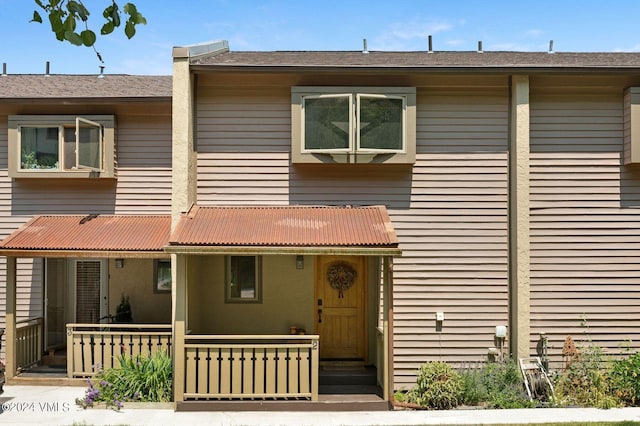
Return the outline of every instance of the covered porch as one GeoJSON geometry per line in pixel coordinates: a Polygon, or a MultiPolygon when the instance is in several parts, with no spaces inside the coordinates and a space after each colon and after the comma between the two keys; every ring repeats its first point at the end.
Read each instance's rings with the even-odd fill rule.
{"type": "Polygon", "coordinates": [[[134,355],[172,349],[171,328],[171,259],[163,250],[170,233],[170,217],[141,215],[54,215],[34,217],[0,243],[0,254],[7,257],[6,346],[6,374],[9,382],[56,382],[94,376],[99,368],[107,368],[116,364],[119,354],[134,355]],[[27,262],[40,268],[37,285],[41,287],[41,302],[30,309],[18,309],[18,276],[25,273],[21,263],[27,262]]]}
{"type": "Polygon", "coordinates": [[[393,394],[391,313],[392,301],[392,258],[400,254],[396,236],[385,208],[381,206],[357,207],[297,206],[267,207],[194,207],[179,220],[165,250],[174,257],[174,355],[175,399],[178,409],[226,409],[234,404],[265,403],[288,401],[300,407],[304,401],[315,402],[323,399],[323,394],[341,395],[347,400],[351,384],[336,378],[368,376],[370,381],[358,387],[388,403],[393,394]]]}

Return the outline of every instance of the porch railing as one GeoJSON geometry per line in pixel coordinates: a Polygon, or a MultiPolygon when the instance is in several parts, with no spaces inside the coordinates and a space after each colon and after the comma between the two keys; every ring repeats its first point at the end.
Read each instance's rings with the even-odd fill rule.
{"type": "Polygon", "coordinates": [[[40,361],[43,350],[43,318],[39,317],[16,322],[16,366],[18,370],[32,366],[40,361]]]}
{"type": "Polygon", "coordinates": [[[129,356],[144,355],[151,355],[160,350],[164,350],[171,354],[171,325],[121,324],[67,324],[67,371],[68,377],[87,377],[95,375],[98,371],[98,367],[105,368],[119,367],[118,358],[122,353],[129,356]]]}
{"type": "Polygon", "coordinates": [[[309,399],[315,401],[318,397],[319,343],[319,335],[186,335],[185,340],[185,388],[184,399],[309,399]]]}

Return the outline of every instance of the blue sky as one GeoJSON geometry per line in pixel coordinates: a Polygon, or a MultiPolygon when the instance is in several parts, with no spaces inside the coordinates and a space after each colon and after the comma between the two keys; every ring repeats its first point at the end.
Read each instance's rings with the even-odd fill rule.
{"type": "MultiPolygon", "coordinates": [[[[148,25],[139,27],[137,35],[129,41],[121,34],[99,37],[96,47],[105,60],[105,73],[150,74],[171,74],[171,47],[221,39],[229,40],[231,50],[361,50],[363,37],[367,39],[369,50],[426,50],[428,34],[433,36],[434,50],[475,50],[480,39],[485,51],[499,50],[546,51],[552,39],[557,52],[585,52],[640,51],[640,1],[636,0],[548,0],[513,1],[495,0],[385,0],[354,1],[260,0],[132,0],[148,21],[148,25]]],[[[8,73],[44,73],[45,61],[50,61],[52,74],[89,74],[98,72],[100,64],[92,50],[57,41],[46,24],[29,23],[35,5],[32,0],[0,0],[0,62],[6,63],[8,73]]],[[[99,31],[101,12],[111,0],[84,0],[85,5],[93,12],[93,29],[99,31]]]]}

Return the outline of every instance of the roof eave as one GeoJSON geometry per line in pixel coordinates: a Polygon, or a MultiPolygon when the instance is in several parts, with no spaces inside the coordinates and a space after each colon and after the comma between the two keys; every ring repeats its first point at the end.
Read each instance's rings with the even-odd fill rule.
{"type": "Polygon", "coordinates": [[[190,67],[193,72],[244,72],[277,73],[314,73],[318,74],[329,73],[348,73],[359,74],[363,73],[382,74],[413,73],[427,73],[436,74],[440,73],[471,74],[523,74],[547,74],[551,73],[568,74],[574,73],[601,74],[640,74],[640,67],[577,67],[557,66],[553,67],[523,66],[384,66],[340,66],[318,65],[233,65],[211,64],[192,64],[190,67]]]}
{"type": "Polygon", "coordinates": [[[163,251],[157,250],[142,250],[138,251],[132,250],[101,250],[65,249],[52,250],[50,249],[24,249],[0,248],[0,256],[23,258],[126,258],[130,259],[134,258],[145,259],[165,259],[170,258],[169,254],[163,251]]]}
{"type": "Polygon", "coordinates": [[[246,255],[351,255],[374,256],[401,256],[403,251],[396,246],[222,246],[200,245],[170,245],[164,247],[165,252],[172,254],[178,254],[187,255],[194,254],[227,255],[239,254],[246,255]]]}
{"type": "Polygon", "coordinates": [[[172,102],[172,96],[150,96],[148,97],[78,97],[74,98],[58,97],[8,97],[6,98],[0,97],[3,103],[15,103],[36,102],[39,104],[60,104],[60,103],[68,105],[85,104],[107,104],[111,105],[115,103],[139,103],[143,102],[162,103],[172,102]]]}

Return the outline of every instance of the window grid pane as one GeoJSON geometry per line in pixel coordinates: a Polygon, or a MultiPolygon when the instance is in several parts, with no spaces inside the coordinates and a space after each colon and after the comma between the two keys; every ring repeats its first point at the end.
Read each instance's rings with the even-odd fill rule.
{"type": "Polygon", "coordinates": [[[315,97],[305,98],[303,103],[304,113],[304,132],[305,150],[348,150],[350,147],[350,113],[351,105],[350,96],[330,96],[326,97],[315,97]]]}
{"type": "Polygon", "coordinates": [[[252,256],[232,256],[230,259],[230,281],[229,283],[230,299],[253,300],[257,299],[256,258],[252,256]]]}
{"type": "Polygon", "coordinates": [[[59,129],[56,127],[22,127],[20,130],[21,160],[20,167],[27,170],[40,169],[57,169],[59,166],[59,129]]]}
{"type": "Polygon", "coordinates": [[[403,99],[398,98],[380,97],[373,97],[359,96],[359,148],[363,149],[378,150],[387,150],[400,151],[404,149],[403,142],[403,109],[404,111],[403,99]]]}

